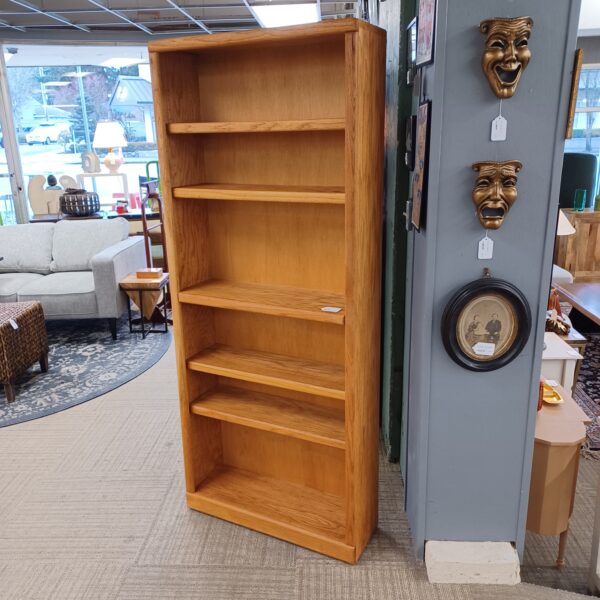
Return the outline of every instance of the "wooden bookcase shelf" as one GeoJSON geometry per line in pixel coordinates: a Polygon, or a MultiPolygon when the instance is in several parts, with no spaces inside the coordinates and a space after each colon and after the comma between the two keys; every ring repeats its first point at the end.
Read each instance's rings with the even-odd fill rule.
{"type": "Polygon", "coordinates": [[[171,134],[197,134],[220,133],[283,132],[344,130],[345,123],[343,118],[333,119],[315,119],[293,120],[233,122],[176,123],[168,124],[167,131],[171,134]]]}
{"type": "Polygon", "coordinates": [[[327,293],[288,287],[241,283],[217,280],[212,280],[186,289],[179,292],[179,301],[185,303],[291,317],[342,325],[344,321],[344,298],[342,294],[327,293]]]}
{"type": "Polygon", "coordinates": [[[150,42],[150,51],[174,317],[187,497],[188,506],[352,563],[359,559],[377,523],[381,213],[385,32],[356,19],[340,22],[150,42]]]}
{"type": "Polygon", "coordinates": [[[203,184],[177,187],[172,190],[173,198],[191,199],[250,201],[296,203],[339,204],[345,204],[345,195],[342,187],[290,186],[276,185],[266,186],[247,184],[243,185],[237,184],[203,184]]]}
{"type": "Polygon", "coordinates": [[[230,467],[220,467],[210,474],[201,484],[196,492],[187,494],[188,504],[193,508],[229,520],[233,514],[237,522],[250,528],[259,530],[280,537],[323,553],[333,555],[349,562],[354,562],[354,548],[345,543],[346,532],[344,503],[340,497],[317,491],[308,487],[296,485],[230,467]]]}
{"type": "Polygon", "coordinates": [[[190,358],[187,366],[191,370],[269,385],[280,388],[324,396],[344,400],[344,369],[337,365],[270,353],[236,349],[220,345],[215,345],[190,358]]]}
{"type": "Polygon", "coordinates": [[[191,404],[192,413],[294,437],[316,443],[343,449],[345,445],[344,419],[343,406],[336,408],[326,408],[268,394],[226,386],[208,392],[198,400],[191,404]]]}

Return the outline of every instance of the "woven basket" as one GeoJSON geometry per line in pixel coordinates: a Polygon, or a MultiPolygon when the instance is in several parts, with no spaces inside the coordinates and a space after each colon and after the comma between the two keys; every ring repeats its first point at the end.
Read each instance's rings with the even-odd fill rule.
{"type": "Polygon", "coordinates": [[[100,211],[100,202],[98,194],[93,192],[69,188],[59,197],[61,212],[72,216],[88,216],[100,211]]]}

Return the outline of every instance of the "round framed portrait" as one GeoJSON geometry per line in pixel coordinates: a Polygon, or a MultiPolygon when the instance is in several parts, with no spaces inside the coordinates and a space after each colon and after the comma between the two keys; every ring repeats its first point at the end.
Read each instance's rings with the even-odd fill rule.
{"type": "Polygon", "coordinates": [[[442,319],[442,336],[445,348],[453,360],[465,368],[476,371],[488,371],[500,368],[512,361],[521,352],[529,337],[531,326],[531,311],[526,299],[516,287],[503,280],[486,277],[470,283],[458,290],[447,304],[442,319]]]}

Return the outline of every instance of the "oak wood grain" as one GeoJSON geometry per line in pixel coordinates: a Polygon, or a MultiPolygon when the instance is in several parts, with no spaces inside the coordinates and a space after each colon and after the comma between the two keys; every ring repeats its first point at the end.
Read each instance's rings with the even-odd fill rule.
{"type": "Polygon", "coordinates": [[[346,122],[351,125],[346,128],[346,310],[346,424],[347,446],[346,474],[347,490],[346,496],[347,524],[346,541],[356,546],[357,558],[362,553],[378,522],[378,462],[380,342],[381,247],[383,181],[383,142],[385,75],[385,32],[374,28],[361,28],[357,34],[346,34],[346,122]]]}
{"type": "Polygon", "coordinates": [[[264,185],[240,184],[201,184],[174,188],[173,193],[173,198],[193,199],[244,201],[309,203],[325,204],[344,204],[345,200],[343,187],[264,185]]]}
{"type": "Polygon", "coordinates": [[[179,302],[222,308],[304,319],[342,325],[344,321],[344,299],[342,295],[312,290],[299,289],[288,287],[241,283],[219,280],[211,280],[183,290],[179,294],[179,302]],[[326,312],[323,308],[342,309],[338,312],[326,312]]]}
{"type": "Polygon", "coordinates": [[[343,449],[345,445],[344,414],[342,405],[334,409],[304,403],[281,397],[228,386],[222,386],[208,392],[191,404],[191,411],[196,414],[297,438],[316,443],[343,449]]]}
{"type": "Polygon", "coordinates": [[[344,400],[344,370],[337,365],[263,352],[237,349],[216,344],[191,358],[188,362],[188,368],[192,370],[284,388],[344,400]]]}
{"type": "Polygon", "coordinates": [[[213,472],[195,493],[188,493],[187,498],[189,506],[213,515],[309,548],[351,563],[355,561],[354,548],[344,543],[344,518],[343,499],[335,495],[322,493],[300,486],[229,467],[221,467],[213,472]]]}
{"type": "Polygon", "coordinates": [[[154,41],[149,42],[149,51],[154,52],[183,52],[199,50],[216,47],[220,49],[232,46],[244,46],[280,44],[293,44],[299,41],[303,42],[311,41],[315,38],[335,36],[349,32],[357,31],[360,27],[365,27],[366,23],[352,18],[324,21],[316,24],[285,27],[270,29],[261,29],[207,36],[192,36],[154,41]]]}
{"type": "Polygon", "coordinates": [[[343,130],[345,126],[344,119],[340,118],[324,119],[285,120],[271,121],[233,121],[217,122],[173,123],[169,124],[167,129],[170,134],[197,134],[220,133],[273,132],[316,131],[343,130]]]}

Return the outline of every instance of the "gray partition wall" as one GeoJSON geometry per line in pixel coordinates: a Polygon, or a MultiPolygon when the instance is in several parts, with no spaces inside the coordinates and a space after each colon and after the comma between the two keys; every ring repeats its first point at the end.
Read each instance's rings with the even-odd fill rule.
{"type": "Polygon", "coordinates": [[[426,228],[413,234],[412,305],[409,361],[408,460],[406,483],[407,509],[417,554],[423,556],[425,540],[514,541],[521,554],[523,549],[543,336],[544,313],[549,287],[568,101],[580,0],[438,0],[435,62],[423,69],[422,96],[432,101],[432,108],[426,228]],[[518,358],[503,368],[487,373],[470,372],[453,363],[443,347],[440,330],[443,308],[457,288],[482,276],[484,266],[490,268],[493,276],[512,282],[524,293],[532,309],[533,325],[529,341],[518,358]],[[485,43],[478,24],[486,18],[530,15],[534,22],[530,43],[531,60],[513,97],[502,102],[502,113],[508,122],[508,134],[505,142],[490,142],[490,125],[499,112],[499,101],[491,91],[479,64],[485,43]],[[470,166],[477,161],[518,159],[524,164],[518,178],[518,199],[499,230],[489,233],[494,242],[493,260],[477,260],[477,243],[486,235],[477,218],[470,196],[476,176],[470,166]]]}

